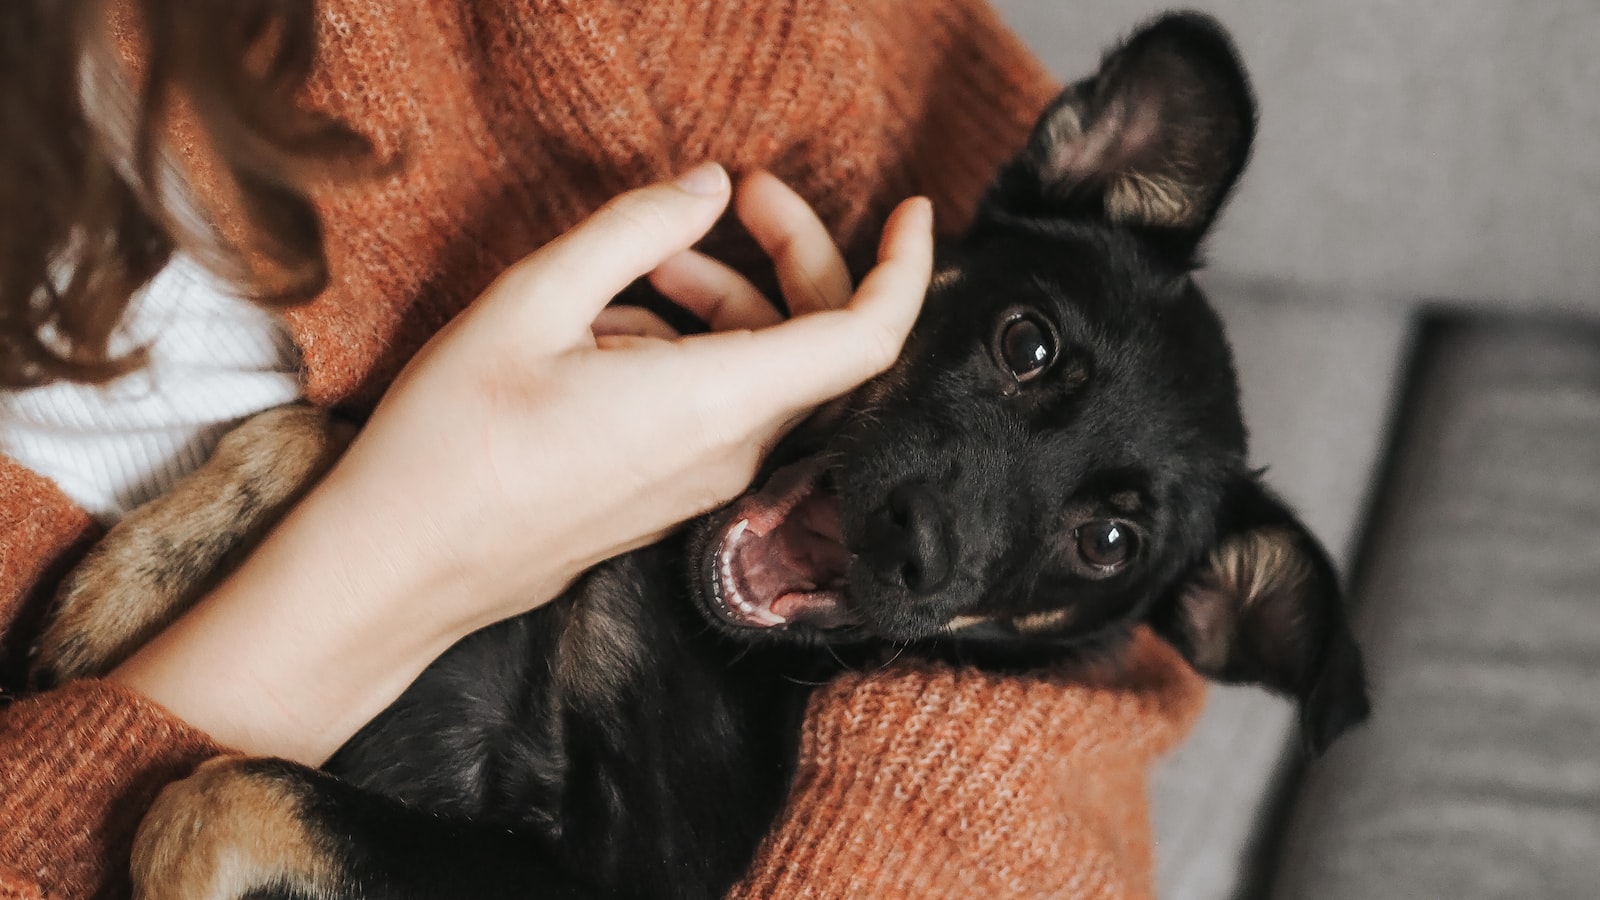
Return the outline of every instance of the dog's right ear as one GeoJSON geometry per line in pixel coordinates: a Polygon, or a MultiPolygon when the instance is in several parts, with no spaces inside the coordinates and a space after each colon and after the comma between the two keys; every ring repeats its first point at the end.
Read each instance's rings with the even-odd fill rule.
{"type": "Polygon", "coordinates": [[[1302,731],[1307,749],[1315,756],[1344,731],[1368,718],[1369,703],[1361,655],[1348,625],[1336,573],[1325,552],[1291,511],[1252,476],[1240,475],[1228,492],[1220,518],[1219,541],[1212,551],[1154,611],[1150,623],[1206,676],[1223,681],[1261,684],[1294,697],[1300,702],[1302,731]]]}
{"type": "Polygon", "coordinates": [[[1147,25],[1105,56],[1098,74],[1068,87],[1041,117],[1025,150],[1003,170],[980,211],[980,218],[1090,218],[1138,231],[1186,266],[1246,163],[1255,130],[1256,107],[1244,68],[1224,28],[1209,16],[1191,12],[1168,14],[1147,25]]]}

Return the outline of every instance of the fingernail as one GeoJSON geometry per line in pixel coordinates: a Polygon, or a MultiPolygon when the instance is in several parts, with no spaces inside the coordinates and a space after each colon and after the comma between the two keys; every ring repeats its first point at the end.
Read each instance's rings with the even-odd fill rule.
{"type": "Polygon", "coordinates": [[[680,189],[695,195],[716,195],[724,193],[729,188],[729,176],[722,166],[714,162],[708,162],[697,166],[680,175],[675,182],[680,189]]]}
{"type": "Polygon", "coordinates": [[[933,222],[933,205],[929,198],[920,196],[914,198],[912,208],[908,211],[913,223],[921,230],[930,230],[933,222]]]}

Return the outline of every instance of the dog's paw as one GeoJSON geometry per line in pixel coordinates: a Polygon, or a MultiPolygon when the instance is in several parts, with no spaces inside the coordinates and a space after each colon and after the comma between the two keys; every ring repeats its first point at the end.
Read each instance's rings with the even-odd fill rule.
{"type": "Polygon", "coordinates": [[[279,760],[224,758],[207,761],[190,777],[165,787],[145,816],[134,841],[131,870],[135,900],[232,900],[243,897],[287,896],[325,900],[346,896],[336,841],[309,814],[317,780],[328,776],[279,760]]]}
{"type": "Polygon", "coordinates": [[[46,684],[105,674],[212,587],[304,491],[322,475],[350,440],[354,428],[331,419],[326,412],[303,406],[285,406],[255,416],[225,436],[206,463],[163,496],[133,511],[105,537],[60,585],[53,615],[35,649],[32,666],[35,683],[46,684]]]}

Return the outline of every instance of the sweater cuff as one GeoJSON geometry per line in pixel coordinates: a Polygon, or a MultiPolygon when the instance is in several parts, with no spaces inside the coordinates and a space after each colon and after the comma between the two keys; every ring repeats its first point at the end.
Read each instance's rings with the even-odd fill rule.
{"type": "Polygon", "coordinates": [[[208,737],[134,691],[103,681],[78,681],[49,692],[27,697],[0,711],[0,821],[7,823],[0,835],[0,871],[35,881],[50,898],[74,898],[125,894],[129,851],[136,827],[157,792],[169,782],[186,776],[197,764],[220,750],[208,737]]]}
{"type": "Polygon", "coordinates": [[[1082,671],[1006,677],[936,665],[912,665],[874,674],[845,676],[816,693],[808,709],[796,779],[786,809],[733,897],[971,897],[976,896],[1122,898],[1151,896],[1153,888],[1147,793],[1148,767],[1188,730],[1203,703],[1204,684],[1170,648],[1143,632],[1116,671],[1086,677],[1082,671]]]}

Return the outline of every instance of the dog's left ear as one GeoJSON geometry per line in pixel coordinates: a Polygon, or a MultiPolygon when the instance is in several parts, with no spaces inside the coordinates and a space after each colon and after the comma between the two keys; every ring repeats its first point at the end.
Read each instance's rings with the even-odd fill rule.
{"type": "Polygon", "coordinates": [[[1258,683],[1298,698],[1305,745],[1313,755],[1319,754],[1344,731],[1366,719],[1370,710],[1361,656],[1348,624],[1335,571],[1325,552],[1288,508],[1250,476],[1240,476],[1231,489],[1223,510],[1219,542],[1210,554],[1155,611],[1151,620],[1157,631],[1174,644],[1201,673],[1221,681],[1258,683]]]}
{"type": "Polygon", "coordinates": [[[1211,17],[1193,12],[1169,14],[1151,22],[1106,55],[1097,74],[1067,88],[1041,117],[1024,152],[1003,170],[983,209],[992,217],[1090,218],[1137,230],[1186,264],[1245,165],[1255,132],[1256,107],[1243,66],[1226,31],[1211,17]]]}

